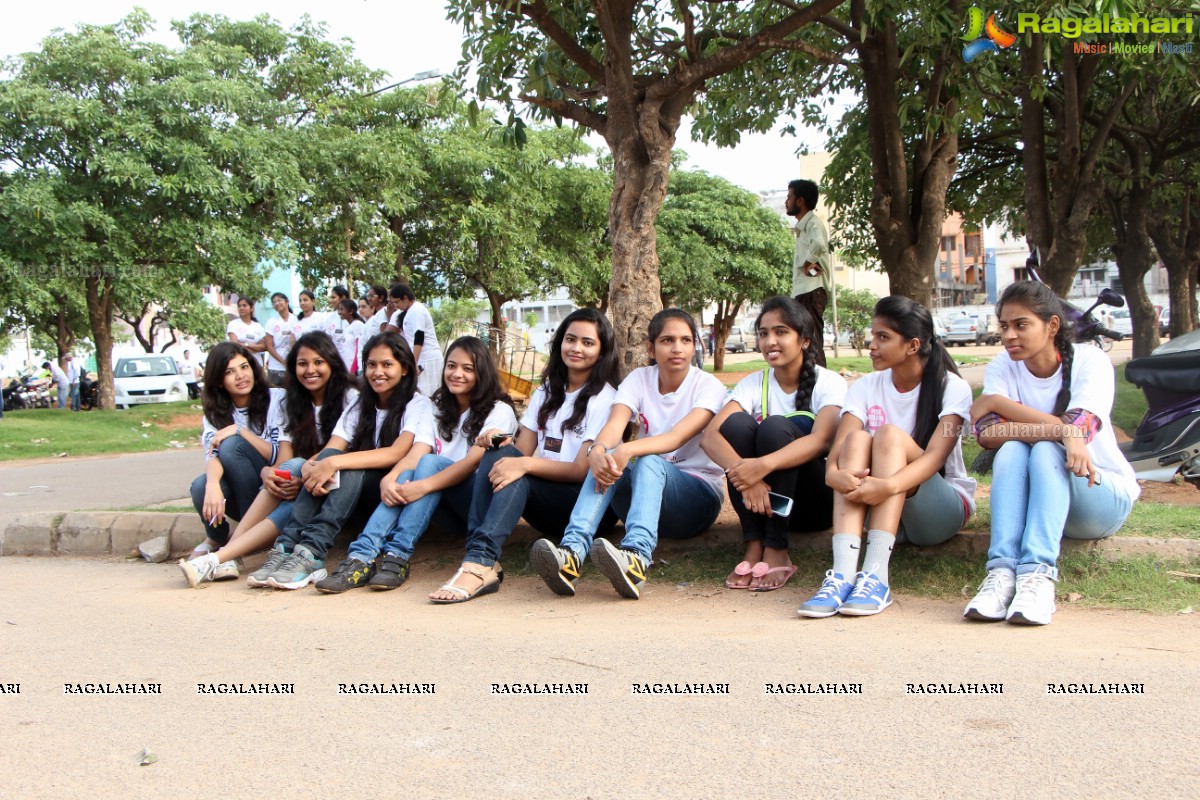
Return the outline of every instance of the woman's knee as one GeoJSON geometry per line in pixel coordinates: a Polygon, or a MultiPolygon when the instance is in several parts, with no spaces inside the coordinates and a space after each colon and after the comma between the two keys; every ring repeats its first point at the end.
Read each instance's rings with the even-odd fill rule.
{"type": "Polygon", "coordinates": [[[877,429],[872,438],[873,449],[893,451],[900,448],[906,447],[909,443],[914,441],[909,433],[898,425],[888,423],[877,429]]]}
{"type": "Polygon", "coordinates": [[[666,474],[669,462],[657,454],[640,457],[626,468],[632,472],[635,480],[643,480],[647,477],[656,477],[661,479],[666,474]]]}
{"type": "Polygon", "coordinates": [[[759,453],[764,454],[778,450],[805,435],[797,424],[790,418],[779,415],[766,417],[757,427],[756,438],[759,453]]]}
{"type": "Polygon", "coordinates": [[[740,443],[748,444],[754,441],[757,434],[758,423],[749,413],[742,411],[730,415],[720,426],[719,433],[736,449],[740,443]]]}

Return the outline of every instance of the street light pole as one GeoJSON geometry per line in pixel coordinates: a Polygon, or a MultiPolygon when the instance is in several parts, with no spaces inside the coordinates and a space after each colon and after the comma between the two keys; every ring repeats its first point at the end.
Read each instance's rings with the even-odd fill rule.
{"type": "Polygon", "coordinates": [[[361,95],[367,97],[373,96],[409,83],[441,78],[444,74],[438,69],[432,69],[417,73],[410,77],[361,95]]]}

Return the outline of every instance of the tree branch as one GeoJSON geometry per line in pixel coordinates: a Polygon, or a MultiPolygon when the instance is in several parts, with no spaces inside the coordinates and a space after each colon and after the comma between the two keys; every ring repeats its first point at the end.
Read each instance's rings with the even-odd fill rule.
{"type": "Polygon", "coordinates": [[[530,95],[521,94],[518,99],[544,109],[558,116],[569,119],[604,136],[607,125],[607,117],[570,101],[538,97],[530,95]]]}
{"type": "MultiPolygon", "coordinates": [[[[543,0],[535,0],[535,2],[521,4],[518,10],[521,15],[529,19],[559,47],[569,59],[583,70],[598,84],[604,85],[606,81],[605,66],[599,62],[568,33],[552,16],[548,8],[543,0]]],[[[492,0],[491,5],[501,10],[511,9],[511,4],[505,0],[492,0]]]]}

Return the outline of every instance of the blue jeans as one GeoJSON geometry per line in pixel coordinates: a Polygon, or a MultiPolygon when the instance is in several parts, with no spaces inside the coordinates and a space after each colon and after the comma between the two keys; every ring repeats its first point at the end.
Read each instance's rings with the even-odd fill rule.
{"type": "MultiPolygon", "coordinates": [[[[283,531],[292,516],[292,508],[295,500],[282,500],[274,510],[267,515],[267,519],[273,523],[278,531],[283,531]]],[[[302,466],[307,460],[301,457],[296,457],[277,465],[276,469],[288,471],[295,477],[299,477],[302,466]]]]}
{"type": "MultiPolygon", "coordinates": [[[[567,526],[581,489],[581,484],[559,482],[527,474],[495,493],[489,475],[496,462],[503,458],[520,457],[524,454],[512,444],[485,454],[476,472],[468,522],[467,546],[464,561],[491,567],[500,557],[502,547],[521,517],[544,535],[558,537],[567,526]]],[[[616,514],[610,509],[603,518],[599,530],[606,535],[615,527],[616,514]]]]}
{"type": "MultiPolygon", "coordinates": [[[[380,503],[359,536],[349,549],[348,556],[367,562],[373,561],[382,551],[406,560],[411,560],[416,543],[432,522],[445,529],[465,531],[473,484],[473,474],[460,483],[438,492],[432,492],[407,505],[390,507],[380,503]]],[[[421,458],[411,476],[412,481],[425,479],[451,466],[456,462],[440,455],[428,454],[421,458]]]]}
{"type": "MultiPolygon", "coordinates": [[[[240,436],[231,436],[222,441],[217,456],[223,466],[223,474],[220,480],[220,488],[226,500],[225,516],[240,520],[255,498],[262,485],[260,473],[267,463],[254,447],[240,436]]],[[[210,520],[204,518],[203,506],[207,485],[207,474],[201,474],[192,483],[190,491],[195,509],[200,515],[204,524],[206,537],[223,545],[229,540],[230,531],[227,519],[223,519],[218,526],[210,526],[210,520]]]]}
{"type": "Polygon", "coordinates": [[[1068,473],[1065,464],[1065,448],[1057,442],[1046,441],[1033,444],[1012,441],[1002,445],[995,455],[991,496],[991,539],[987,569],[1006,567],[1025,575],[1046,566],[1051,577],[1057,579],[1056,564],[1063,536],[1078,539],[1100,539],[1110,536],[1121,527],[1131,510],[1132,503],[1125,491],[1106,480],[1089,488],[1087,478],[1068,473]]]}
{"type": "Polygon", "coordinates": [[[65,411],[68,407],[69,386],[64,384],[57,384],[57,392],[58,408],[65,411]]]}
{"type": "Polygon", "coordinates": [[[69,385],[69,400],[71,410],[77,412],[81,410],[80,384],[76,382],[69,385]]]}
{"type": "MultiPolygon", "coordinates": [[[[339,487],[318,498],[303,488],[292,503],[291,518],[275,541],[290,553],[297,544],[303,544],[318,559],[323,559],[344,525],[353,515],[361,500],[372,505],[378,503],[379,482],[387,472],[378,469],[358,470],[339,470],[339,487]]],[[[340,454],[338,450],[328,448],[319,453],[318,460],[340,454]]]]}
{"type": "Polygon", "coordinates": [[[723,499],[707,483],[682,471],[674,464],[657,455],[642,456],[629,463],[617,482],[604,491],[598,493],[594,476],[589,472],[584,481],[561,546],[572,550],[581,560],[586,558],[604,514],[611,504],[625,521],[626,533],[619,547],[640,554],[649,563],[660,536],[679,539],[694,537],[710,527],[719,515],[723,499]],[[664,519],[660,517],[664,508],[671,512],[664,519]]]}

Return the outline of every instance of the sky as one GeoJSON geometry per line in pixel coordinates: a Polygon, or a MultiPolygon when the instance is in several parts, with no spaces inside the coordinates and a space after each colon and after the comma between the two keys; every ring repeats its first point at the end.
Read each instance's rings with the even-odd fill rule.
{"type": "MultiPolygon", "coordinates": [[[[446,20],[442,2],[435,0],[343,0],[337,2],[306,0],[91,0],[84,2],[42,0],[7,7],[0,30],[0,56],[9,56],[38,49],[40,41],[56,29],[73,30],[79,23],[108,24],[118,21],[137,5],[147,10],[156,22],[155,40],[175,46],[179,45],[168,24],[197,12],[221,14],[234,19],[249,19],[264,13],[286,25],[294,24],[305,14],[327,25],[329,39],[350,38],[360,59],[369,66],[387,71],[394,82],[434,68],[448,74],[455,68],[463,45],[460,28],[446,20]]],[[[813,150],[821,150],[825,138],[814,130],[797,137],[781,137],[777,132],[745,135],[735,148],[718,148],[691,141],[689,131],[681,129],[676,145],[690,156],[686,167],[706,170],[752,191],[783,190],[789,180],[804,176],[820,181],[820,176],[799,175],[795,151],[803,143],[813,150]]],[[[603,148],[603,140],[593,136],[588,139],[592,147],[603,148]]]]}

